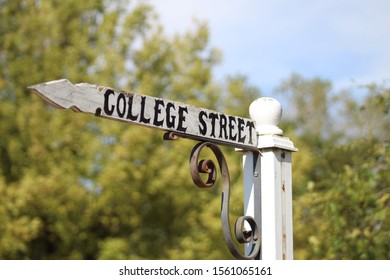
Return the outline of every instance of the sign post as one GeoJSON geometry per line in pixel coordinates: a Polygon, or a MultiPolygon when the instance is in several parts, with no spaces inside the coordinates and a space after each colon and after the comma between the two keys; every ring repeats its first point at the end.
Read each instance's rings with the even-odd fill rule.
{"type": "Polygon", "coordinates": [[[280,103],[272,98],[260,98],[251,103],[249,110],[251,118],[255,121],[257,137],[257,146],[260,152],[260,156],[250,151],[244,152],[243,159],[244,164],[243,168],[244,172],[244,205],[245,215],[253,216],[257,224],[261,225],[261,250],[260,255],[256,258],[264,260],[285,260],[293,259],[292,193],[292,180],[291,153],[297,151],[292,142],[287,138],[282,136],[284,132],[278,127],[281,117],[282,109],[280,103]]]}
{"type": "Polygon", "coordinates": [[[92,114],[96,116],[158,129],[165,131],[164,140],[170,140],[179,137],[200,141],[191,152],[190,169],[193,181],[199,188],[208,188],[213,186],[216,180],[217,165],[222,176],[221,220],[224,238],[232,255],[239,259],[292,259],[291,171],[291,151],[295,151],[291,141],[278,135],[282,133],[277,126],[280,119],[280,112],[273,109],[277,101],[273,99],[258,99],[251,104],[250,113],[252,120],[200,108],[174,101],[114,89],[107,87],[84,83],[74,85],[66,79],[34,85],[29,87],[39,96],[57,108],[65,109],[92,114]],[[231,228],[229,215],[230,193],[230,176],[225,158],[218,145],[227,145],[241,150],[244,154],[244,199],[245,215],[237,218],[233,231],[231,228]],[[199,156],[203,148],[209,148],[215,155],[218,165],[211,160],[199,160],[199,156]],[[245,254],[237,248],[237,242],[245,245],[245,254]],[[204,173],[208,176],[206,183],[200,173],[204,173]]]}

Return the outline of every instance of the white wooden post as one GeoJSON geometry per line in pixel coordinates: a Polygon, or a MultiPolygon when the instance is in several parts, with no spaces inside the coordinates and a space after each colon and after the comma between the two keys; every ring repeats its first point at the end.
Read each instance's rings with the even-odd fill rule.
{"type": "Polygon", "coordinates": [[[244,152],[243,157],[244,181],[244,207],[245,215],[253,216],[260,227],[261,235],[261,250],[259,259],[266,260],[272,260],[293,259],[293,236],[292,213],[292,180],[291,153],[297,151],[292,142],[287,138],[282,136],[284,132],[278,127],[281,117],[282,109],[280,103],[276,100],[272,98],[259,98],[252,103],[249,109],[251,118],[255,121],[258,140],[257,144],[260,151],[260,155],[256,157],[256,153],[249,151],[244,152]]]}

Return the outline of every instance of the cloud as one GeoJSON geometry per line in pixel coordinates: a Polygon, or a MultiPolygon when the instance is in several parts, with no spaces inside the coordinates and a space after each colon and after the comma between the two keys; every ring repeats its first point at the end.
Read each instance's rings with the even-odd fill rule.
{"type": "Polygon", "coordinates": [[[357,81],[380,81],[390,78],[390,18],[387,13],[390,9],[390,1],[373,0],[369,1],[335,0],[324,1],[308,0],[287,1],[277,0],[258,1],[254,0],[219,0],[209,1],[203,0],[191,1],[169,0],[160,1],[153,0],[149,2],[155,6],[168,33],[181,32],[191,27],[193,18],[206,20],[209,24],[211,35],[211,45],[222,49],[224,56],[223,65],[216,70],[218,76],[239,73],[247,75],[252,83],[267,91],[276,86],[293,71],[310,77],[317,76],[334,81],[335,85],[345,85],[353,79],[357,81]]]}

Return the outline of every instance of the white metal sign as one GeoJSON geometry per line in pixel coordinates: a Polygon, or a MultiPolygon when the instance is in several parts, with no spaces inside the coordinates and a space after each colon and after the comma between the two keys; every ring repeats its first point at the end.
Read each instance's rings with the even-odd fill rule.
{"type": "Polygon", "coordinates": [[[28,87],[41,97],[53,105],[59,108],[71,109],[75,111],[89,113],[99,116],[117,120],[155,128],[176,133],[183,137],[187,137],[197,140],[206,140],[215,143],[253,150],[257,150],[257,136],[254,122],[249,119],[225,114],[181,103],[159,98],[128,92],[118,90],[107,87],[84,83],[74,85],[66,79],[63,79],[35,85],[28,87]]]}

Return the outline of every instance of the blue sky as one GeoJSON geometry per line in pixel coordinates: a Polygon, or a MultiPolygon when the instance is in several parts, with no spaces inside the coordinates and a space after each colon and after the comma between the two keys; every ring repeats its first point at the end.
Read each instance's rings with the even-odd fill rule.
{"type": "Polygon", "coordinates": [[[336,91],[372,82],[381,83],[390,79],[390,0],[384,0],[290,0],[185,0],[149,0],[160,16],[160,20],[168,34],[185,31],[194,26],[193,19],[206,20],[210,29],[211,39],[210,46],[220,48],[223,54],[223,63],[215,71],[217,78],[221,78],[229,74],[245,74],[249,79],[250,83],[259,87],[264,95],[272,95],[272,90],[294,71],[308,78],[315,77],[331,80],[336,91]]]}

